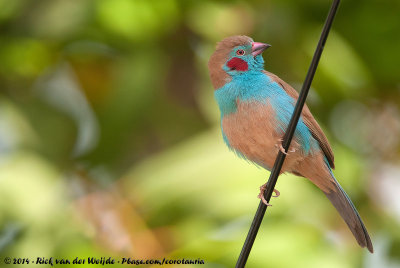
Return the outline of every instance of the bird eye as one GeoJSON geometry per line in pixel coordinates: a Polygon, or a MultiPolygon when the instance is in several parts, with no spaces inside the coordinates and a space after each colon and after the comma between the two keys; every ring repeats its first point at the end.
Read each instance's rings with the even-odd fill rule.
{"type": "Polygon", "coordinates": [[[245,51],[241,49],[237,50],[236,54],[240,56],[244,55],[245,53],[245,51]]]}

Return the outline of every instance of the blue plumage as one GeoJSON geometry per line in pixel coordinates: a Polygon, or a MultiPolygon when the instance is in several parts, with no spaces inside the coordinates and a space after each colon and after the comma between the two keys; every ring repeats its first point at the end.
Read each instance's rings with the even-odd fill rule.
{"type": "MultiPolygon", "coordinates": [[[[275,130],[283,135],[288,125],[294,109],[295,102],[282,88],[267,75],[259,71],[250,70],[242,74],[234,76],[231,81],[227,83],[221,88],[215,91],[215,98],[220,108],[222,120],[224,116],[237,112],[237,102],[259,102],[265,105],[270,104],[275,112],[277,125],[275,130]]],[[[295,134],[295,139],[299,142],[305,154],[307,154],[314,150],[319,149],[319,146],[317,142],[312,136],[310,131],[301,118],[300,119],[295,134]]],[[[224,140],[229,146],[229,142],[223,133],[224,140]]]]}
{"type": "MultiPolygon", "coordinates": [[[[281,142],[293,113],[298,94],[292,87],[277,76],[264,70],[264,63],[261,53],[270,45],[256,42],[246,36],[233,36],[225,39],[217,45],[217,49],[211,57],[208,65],[212,82],[215,89],[215,97],[221,113],[221,125],[223,140],[238,156],[270,170],[275,160],[279,150],[288,154],[283,164],[281,171],[288,172],[308,178],[325,193],[347,224],[360,245],[368,248],[372,253],[373,249],[369,235],[358,213],[353,204],[333,175],[334,161],[333,152],[326,137],[306,105],[304,107],[288,152],[283,149],[281,142]]],[[[263,196],[263,188],[258,196],[268,205],[263,196]]]]}

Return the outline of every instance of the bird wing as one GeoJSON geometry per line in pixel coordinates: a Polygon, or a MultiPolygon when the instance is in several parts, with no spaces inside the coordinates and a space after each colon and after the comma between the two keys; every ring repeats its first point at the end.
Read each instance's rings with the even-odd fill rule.
{"type": "MultiPolygon", "coordinates": [[[[311,132],[312,136],[317,140],[326,157],[331,168],[334,169],[334,155],[327,138],[326,137],[316,120],[315,120],[308,107],[306,103],[302,112],[302,118],[304,122],[311,132]]],[[[266,71],[263,72],[270,77],[270,78],[281,86],[289,96],[296,100],[298,99],[298,92],[294,89],[287,83],[274,74],[266,71]]]]}

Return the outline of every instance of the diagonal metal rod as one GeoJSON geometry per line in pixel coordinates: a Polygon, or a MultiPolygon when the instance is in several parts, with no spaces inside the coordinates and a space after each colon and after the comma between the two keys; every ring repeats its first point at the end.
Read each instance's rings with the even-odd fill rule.
{"type": "MultiPolygon", "coordinates": [[[[289,147],[302,111],[310,87],[320,59],[326,41],[333,21],[339,5],[340,0],[334,0],[332,4],[323,28],[319,41],[309,68],[291,119],[283,139],[282,145],[286,152],[289,147]]],[[[261,200],[260,202],[241,252],[235,267],[238,268],[244,268],[256,237],[267,207],[261,200]]],[[[264,198],[269,202],[274,189],[284,161],[286,156],[286,155],[279,151],[270,175],[264,195],[264,198]]]]}

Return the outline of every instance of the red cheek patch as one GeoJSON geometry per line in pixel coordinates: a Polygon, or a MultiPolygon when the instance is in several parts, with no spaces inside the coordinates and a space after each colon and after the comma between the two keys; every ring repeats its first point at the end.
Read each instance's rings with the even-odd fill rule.
{"type": "Polygon", "coordinates": [[[235,57],[228,61],[227,63],[227,67],[231,69],[231,70],[246,71],[248,70],[248,66],[247,62],[239,58],[235,57]]]}

